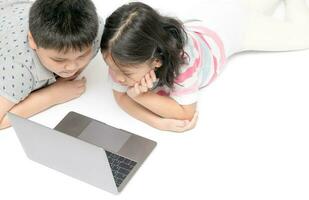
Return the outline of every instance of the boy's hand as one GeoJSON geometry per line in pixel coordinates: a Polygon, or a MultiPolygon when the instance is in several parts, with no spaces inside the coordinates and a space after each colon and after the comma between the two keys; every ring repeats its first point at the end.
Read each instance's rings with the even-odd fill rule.
{"type": "Polygon", "coordinates": [[[157,79],[155,74],[153,70],[150,71],[150,72],[145,75],[146,76],[141,79],[140,83],[135,83],[135,85],[134,86],[129,88],[127,92],[127,95],[132,98],[134,98],[140,95],[140,94],[148,92],[149,90],[153,88],[153,84],[157,79]]]}
{"type": "Polygon", "coordinates": [[[193,117],[191,121],[187,120],[183,120],[169,119],[164,118],[160,121],[158,126],[157,128],[164,131],[181,132],[189,131],[189,130],[193,129],[196,125],[198,118],[198,112],[196,112],[193,117]]]}
{"type": "Polygon", "coordinates": [[[49,87],[47,91],[50,94],[51,100],[55,105],[58,104],[64,103],[71,100],[81,96],[85,91],[86,89],[86,78],[84,77],[80,80],[67,80],[63,79],[59,81],[58,81],[50,86],[49,87]]]}

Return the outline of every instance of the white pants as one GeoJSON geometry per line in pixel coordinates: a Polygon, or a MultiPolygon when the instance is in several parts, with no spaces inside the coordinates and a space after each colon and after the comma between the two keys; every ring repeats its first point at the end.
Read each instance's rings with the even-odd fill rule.
{"type": "Polygon", "coordinates": [[[279,51],[297,50],[309,48],[309,11],[305,0],[284,0],[286,11],[284,21],[272,17],[272,14],[279,3],[283,1],[283,0],[240,0],[247,3],[249,9],[256,9],[256,12],[250,12],[246,27],[245,37],[243,43],[243,50],[279,51]]]}
{"type": "Polygon", "coordinates": [[[190,0],[185,2],[179,1],[176,5],[174,1],[168,1],[164,0],[164,3],[152,0],[141,0],[152,6],[163,14],[167,14],[178,18],[184,21],[192,19],[197,19],[202,20],[205,26],[215,31],[222,38],[226,51],[226,56],[228,57],[238,52],[254,50],[263,51],[280,51],[297,50],[309,48],[309,12],[306,4],[306,0],[190,0]],[[285,2],[286,8],[286,20],[282,21],[273,17],[272,14],[281,2],[285,2]]]}

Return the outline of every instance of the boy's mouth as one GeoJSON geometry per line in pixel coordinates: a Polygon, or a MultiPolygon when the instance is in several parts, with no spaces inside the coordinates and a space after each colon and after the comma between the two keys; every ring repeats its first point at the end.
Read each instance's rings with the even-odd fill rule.
{"type": "Polygon", "coordinates": [[[78,71],[74,70],[76,71],[64,71],[60,73],[63,74],[68,75],[72,74],[72,75],[76,73],[78,71]]]}
{"type": "Polygon", "coordinates": [[[65,72],[60,72],[60,76],[66,78],[74,76],[77,72],[78,71],[63,71],[65,72]]]}

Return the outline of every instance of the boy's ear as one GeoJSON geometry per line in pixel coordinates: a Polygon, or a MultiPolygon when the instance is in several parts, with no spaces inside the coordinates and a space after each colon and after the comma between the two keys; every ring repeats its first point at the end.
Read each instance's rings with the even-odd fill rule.
{"type": "Polygon", "coordinates": [[[31,49],[36,50],[37,48],[37,46],[32,36],[31,32],[28,32],[28,39],[30,48],[33,48],[31,49]]]}

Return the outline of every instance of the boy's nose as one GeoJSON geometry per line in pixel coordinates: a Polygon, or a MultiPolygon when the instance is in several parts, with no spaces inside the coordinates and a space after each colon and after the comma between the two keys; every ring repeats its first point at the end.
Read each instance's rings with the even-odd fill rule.
{"type": "Polygon", "coordinates": [[[76,70],[78,67],[79,66],[75,63],[72,63],[65,65],[65,70],[72,71],[76,70]]]}

